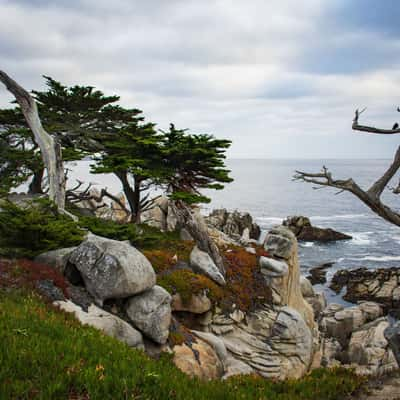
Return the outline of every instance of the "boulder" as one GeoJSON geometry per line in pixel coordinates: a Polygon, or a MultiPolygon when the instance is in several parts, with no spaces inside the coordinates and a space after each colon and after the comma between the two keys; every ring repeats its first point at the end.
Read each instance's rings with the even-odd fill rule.
{"type": "Polygon", "coordinates": [[[107,335],[115,338],[125,343],[129,346],[144,349],[142,334],[126,322],[114,315],[103,310],[92,304],[89,307],[87,312],[83,311],[82,308],[70,301],[57,301],[53,303],[66,312],[73,313],[75,316],[82,324],[91,326],[103,331],[107,335]]]}
{"type": "Polygon", "coordinates": [[[36,257],[34,261],[38,263],[45,264],[53,267],[57,270],[62,274],[64,274],[69,258],[71,254],[77,247],[72,247],[70,248],[65,248],[54,250],[41,254],[36,257]]]}
{"type": "Polygon", "coordinates": [[[210,310],[212,306],[211,300],[207,296],[205,293],[199,294],[192,294],[191,298],[187,302],[183,302],[181,297],[179,293],[172,295],[172,304],[171,302],[172,311],[184,311],[196,314],[202,314],[210,310]]]}
{"type": "Polygon", "coordinates": [[[69,258],[69,263],[75,266],[80,273],[89,292],[95,299],[98,303],[102,304],[105,299],[116,298],[126,298],[149,289],[155,285],[156,279],[155,273],[150,263],[145,256],[133,247],[126,243],[104,238],[90,234],[86,240],[72,252],[69,258]]]}
{"type": "Polygon", "coordinates": [[[397,368],[396,360],[384,335],[385,330],[389,327],[389,323],[386,318],[380,318],[363,326],[359,329],[352,333],[347,353],[349,363],[357,365],[356,371],[363,375],[382,375],[392,371],[397,368]]]}
{"type": "Polygon", "coordinates": [[[223,276],[208,253],[201,251],[196,245],[192,251],[190,255],[190,265],[194,272],[205,275],[217,283],[221,285],[225,285],[226,284],[225,280],[223,276]]]}
{"type": "Polygon", "coordinates": [[[364,300],[376,302],[383,305],[386,311],[400,306],[400,298],[398,298],[398,290],[400,282],[400,268],[392,267],[394,268],[384,268],[373,270],[362,268],[351,270],[341,270],[336,272],[331,281],[330,288],[338,293],[346,286],[346,292],[343,297],[346,301],[353,302],[364,300]]]}
{"type": "Polygon", "coordinates": [[[169,334],[169,328],[171,321],[171,296],[166,290],[159,286],[154,286],[153,288],[131,298],[127,301],[126,308],[126,312],[129,318],[136,327],[148,337],[158,343],[163,344],[167,341],[169,334]]]}
{"type": "Polygon", "coordinates": [[[216,353],[210,345],[201,339],[198,339],[190,345],[185,344],[174,346],[173,351],[174,352],[173,361],[176,366],[187,375],[206,380],[216,379],[221,377],[224,371],[223,366],[216,353]]]}
{"type": "Polygon", "coordinates": [[[236,210],[232,212],[229,212],[225,209],[218,209],[212,211],[209,216],[205,218],[208,225],[221,231],[236,241],[238,241],[242,238],[246,240],[253,239],[258,240],[261,233],[261,229],[257,224],[253,222],[253,219],[249,213],[242,213],[236,210]]]}
{"type": "Polygon", "coordinates": [[[283,225],[288,227],[296,236],[298,240],[303,241],[318,241],[323,242],[343,240],[348,240],[353,238],[348,235],[334,230],[329,228],[321,228],[312,226],[309,218],[301,216],[292,216],[283,221],[283,225]]]}

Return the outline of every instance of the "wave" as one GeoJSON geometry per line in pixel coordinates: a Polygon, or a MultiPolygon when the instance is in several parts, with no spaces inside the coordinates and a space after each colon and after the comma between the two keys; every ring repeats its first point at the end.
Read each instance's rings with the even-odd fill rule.
{"type": "Polygon", "coordinates": [[[373,241],[367,236],[374,234],[374,232],[345,232],[352,236],[351,244],[356,245],[368,245],[374,242],[373,241]]]}
{"type": "Polygon", "coordinates": [[[308,248],[309,247],[313,247],[315,243],[313,242],[302,242],[304,243],[300,243],[300,247],[304,247],[308,248]]]}
{"type": "Polygon", "coordinates": [[[400,256],[367,256],[358,258],[352,257],[343,257],[338,259],[336,263],[340,263],[346,260],[351,261],[370,261],[381,262],[396,261],[400,261],[400,256]]]}
{"type": "Polygon", "coordinates": [[[349,219],[353,219],[366,218],[370,217],[369,215],[365,214],[341,214],[341,215],[321,216],[312,216],[309,218],[313,221],[328,221],[332,220],[349,219]]]}

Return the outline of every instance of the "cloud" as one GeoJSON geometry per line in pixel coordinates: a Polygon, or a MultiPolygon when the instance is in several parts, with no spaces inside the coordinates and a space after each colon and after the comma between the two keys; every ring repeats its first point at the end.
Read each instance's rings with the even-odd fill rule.
{"type": "MultiPolygon", "coordinates": [[[[359,135],[354,149],[348,143],[355,144],[350,127],[355,107],[369,106],[363,117],[367,122],[391,125],[397,115],[395,109],[400,78],[399,72],[398,3],[389,0],[383,4],[370,0],[329,2],[322,0],[306,0],[300,4],[294,0],[254,1],[247,3],[224,0],[171,0],[167,1],[95,0],[0,0],[0,66],[28,89],[43,88],[42,74],[49,75],[67,84],[94,85],[109,94],[119,94],[123,105],[143,109],[146,117],[165,129],[171,121],[179,127],[210,133],[233,140],[230,157],[339,157],[343,154],[357,156],[359,148],[363,148],[365,156],[391,157],[395,142],[381,138],[379,147],[368,135],[359,135]]],[[[0,87],[0,106],[6,106],[12,97],[0,87]]]]}

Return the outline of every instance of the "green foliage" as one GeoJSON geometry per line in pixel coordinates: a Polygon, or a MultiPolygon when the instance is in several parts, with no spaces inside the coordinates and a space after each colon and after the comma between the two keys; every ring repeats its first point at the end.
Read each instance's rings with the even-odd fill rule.
{"type": "Polygon", "coordinates": [[[206,292],[208,297],[216,304],[222,299],[223,291],[218,285],[208,278],[202,275],[196,274],[189,270],[181,269],[183,270],[176,270],[166,273],[157,275],[157,284],[163,287],[171,294],[179,293],[184,304],[187,304],[190,300],[193,294],[199,294],[206,292]]]}
{"type": "Polygon", "coordinates": [[[0,216],[0,255],[11,257],[23,257],[32,258],[41,253],[59,248],[74,246],[82,242],[85,233],[68,217],[58,214],[56,207],[49,200],[43,199],[38,199],[33,201],[27,202],[24,206],[19,206],[9,201],[4,201],[1,203],[0,216]]]}
{"type": "Polygon", "coordinates": [[[143,249],[147,249],[160,246],[166,245],[167,241],[169,246],[172,241],[178,240],[179,236],[175,233],[170,232],[166,233],[162,232],[156,228],[144,224],[120,223],[110,220],[93,217],[81,217],[79,220],[79,225],[97,235],[120,241],[129,240],[133,246],[143,249]]]}
{"type": "Polygon", "coordinates": [[[229,171],[225,166],[225,153],[231,144],[230,140],[218,139],[211,135],[203,134],[188,134],[186,130],[177,130],[172,123],[168,132],[164,132],[163,144],[164,164],[164,174],[170,197],[175,200],[179,200],[190,204],[202,202],[208,202],[211,200],[199,192],[203,189],[214,189],[219,190],[223,188],[223,184],[233,181],[229,176],[229,171]]]}
{"type": "Polygon", "coordinates": [[[92,400],[103,399],[191,400],[237,400],[241,399],[300,400],[338,400],[344,398],[358,388],[364,382],[350,370],[338,369],[325,369],[315,370],[305,378],[295,381],[275,382],[252,376],[244,376],[231,378],[225,381],[202,381],[186,376],[173,365],[169,356],[164,355],[158,360],[149,359],[142,351],[134,350],[112,338],[103,335],[99,330],[86,326],[81,326],[72,316],[59,312],[50,306],[44,304],[35,294],[16,292],[0,292],[0,357],[1,361],[0,376],[0,399],[46,399],[88,398],[92,400]]]}

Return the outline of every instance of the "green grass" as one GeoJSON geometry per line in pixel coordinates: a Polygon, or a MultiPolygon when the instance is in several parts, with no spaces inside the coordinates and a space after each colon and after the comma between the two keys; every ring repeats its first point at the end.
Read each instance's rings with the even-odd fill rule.
{"type": "Polygon", "coordinates": [[[186,376],[173,366],[169,356],[162,357],[158,360],[149,359],[143,352],[134,350],[92,328],[82,326],[70,316],[60,312],[44,302],[39,296],[30,291],[2,289],[0,295],[0,399],[142,399],[154,400],[179,399],[186,400],[253,399],[296,400],[307,399],[326,400],[341,399],[358,387],[363,382],[350,371],[341,369],[327,370],[317,370],[299,381],[273,382],[251,376],[234,378],[224,382],[220,381],[203,382],[186,376]]]}

